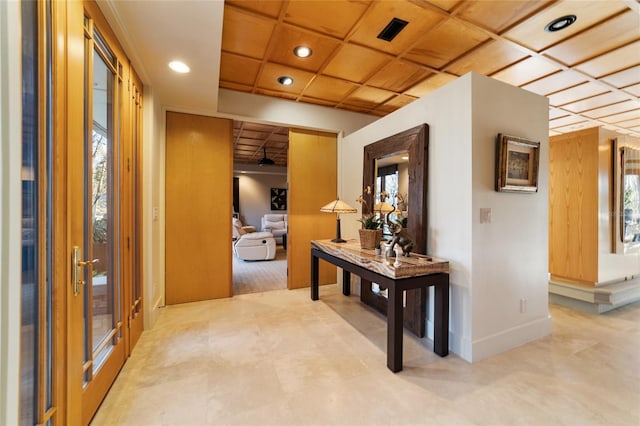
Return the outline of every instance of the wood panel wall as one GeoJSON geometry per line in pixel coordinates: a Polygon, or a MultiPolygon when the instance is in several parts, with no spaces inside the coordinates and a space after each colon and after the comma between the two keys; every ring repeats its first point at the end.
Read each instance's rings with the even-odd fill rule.
{"type": "Polygon", "coordinates": [[[577,132],[550,137],[549,168],[550,177],[549,182],[549,267],[552,278],[573,283],[594,286],[598,281],[598,177],[599,155],[599,136],[598,127],[577,132]]]}
{"type": "Polygon", "coordinates": [[[232,121],[228,120],[180,113],[168,112],[166,119],[166,240],[165,262],[166,304],[174,304],[232,296],[231,219],[233,164],[232,121]]]}
{"type": "MultiPolygon", "coordinates": [[[[287,252],[289,269],[288,274],[288,289],[308,287],[310,283],[310,241],[317,239],[330,239],[335,237],[336,229],[336,215],[319,212],[322,206],[337,198],[337,137],[333,134],[292,129],[289,135],[288,179],[289,183],[288,233],[287,252]]],[[[336,283],[336,266],[320,261],[319,284],[336,283]]]]}

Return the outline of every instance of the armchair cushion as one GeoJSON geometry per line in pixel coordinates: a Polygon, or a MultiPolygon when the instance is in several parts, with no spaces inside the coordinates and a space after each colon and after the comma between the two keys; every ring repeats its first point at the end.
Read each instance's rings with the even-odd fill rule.
{"type": "Polygon", "coordinates": [[[276,250],[276,244],[273,235],[267,232],[255,232],[242,235],[233,246],[236,256],[244,260],[270,260],[275,258],[276,250]]]}
{"type": "Polygon", "coordinates": [[[283,237],[287,232],[288,223],[288,219],[286,214],[265,214],[261,219],[261,230],[264,232],[268,232],[272,233],[278,243],[283,243],[283,237]]]}

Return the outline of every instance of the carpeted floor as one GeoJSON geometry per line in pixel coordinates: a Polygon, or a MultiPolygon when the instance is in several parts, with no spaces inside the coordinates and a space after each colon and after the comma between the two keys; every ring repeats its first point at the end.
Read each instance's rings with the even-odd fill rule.
{"type": "Polygon", "coordinates": [[[235,295],[285,289],[287,288],[287,255],[286,250],[278,244],[275,259],[267,261],[245,261],[233,256],[233,294],[235,295]]]}

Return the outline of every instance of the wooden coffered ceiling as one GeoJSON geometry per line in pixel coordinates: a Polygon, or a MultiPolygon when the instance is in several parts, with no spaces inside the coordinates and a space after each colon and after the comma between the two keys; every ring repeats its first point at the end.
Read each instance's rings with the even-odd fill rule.
{"type": "Polygon", "coordinates": [[[266,148],[266,157],[274,161],[275,166],[287,166],[287,156],[289,132],[289,128],[239,121],[234,121],[233,129],[234,147],[234,162],[237,164],[257,164],[264,156],[264,151],[266,148]]]}
{"type": "MultiPolygon", "coordinates": [[[[474,71],[548,97],[550,103],[549,122],[551,135],[588,127],[601,126],[640,136],[640,3],[634,0],[536,1],[384,0],[267,1],[225,0],[219,87],[383,116],[423,96],[469,71],[474,71]],[[377,34],[395,17],[410,22],[391,43],[378,39],[377,34]],[[565,30],[545,33],[544,26],[554,19],[569,14],[576,15],[577,21],[565,30]],[[293,48],[299,45],[310,46],[314,54],[304,60],[293,55],[293,48]],[[282,86],[276,80],[281,76],[290,76],[295,80],[291,86],[282,86]]],[[[244,130],[254,132],[253,125],[237,123],[236,158],[254,162],[262,158],[261,145],[245,144],[244,130]]],[[[282,141],[287,131],[279,128],[264,131],[273,142],[266,141],[268,156],[274,160],[287,153],[282,141]]]]}

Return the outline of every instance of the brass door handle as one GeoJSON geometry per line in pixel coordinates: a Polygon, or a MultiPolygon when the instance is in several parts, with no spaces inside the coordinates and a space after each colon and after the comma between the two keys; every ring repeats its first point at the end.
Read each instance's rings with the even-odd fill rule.
{"type": "Polygon", "coordinates": [[[79,259],[77,262],[77,266],[82,267],[83,267],[95,264],[99,262],[99,259],[95,259],[91,260],[81,261],[79,259]]]}
{"type": "Polygon", "coordinates": [[[74,246],[72,252],[72,286],[74,295],[77,296],[80,292],[81,286],[85,285],[86,281],[80,277],[84,276],[83,275],[83,268],[87,266],[91,266],[98,262],[100,259],[86,260],[80,260],[81,256],[80,246],[74,246]]]}

